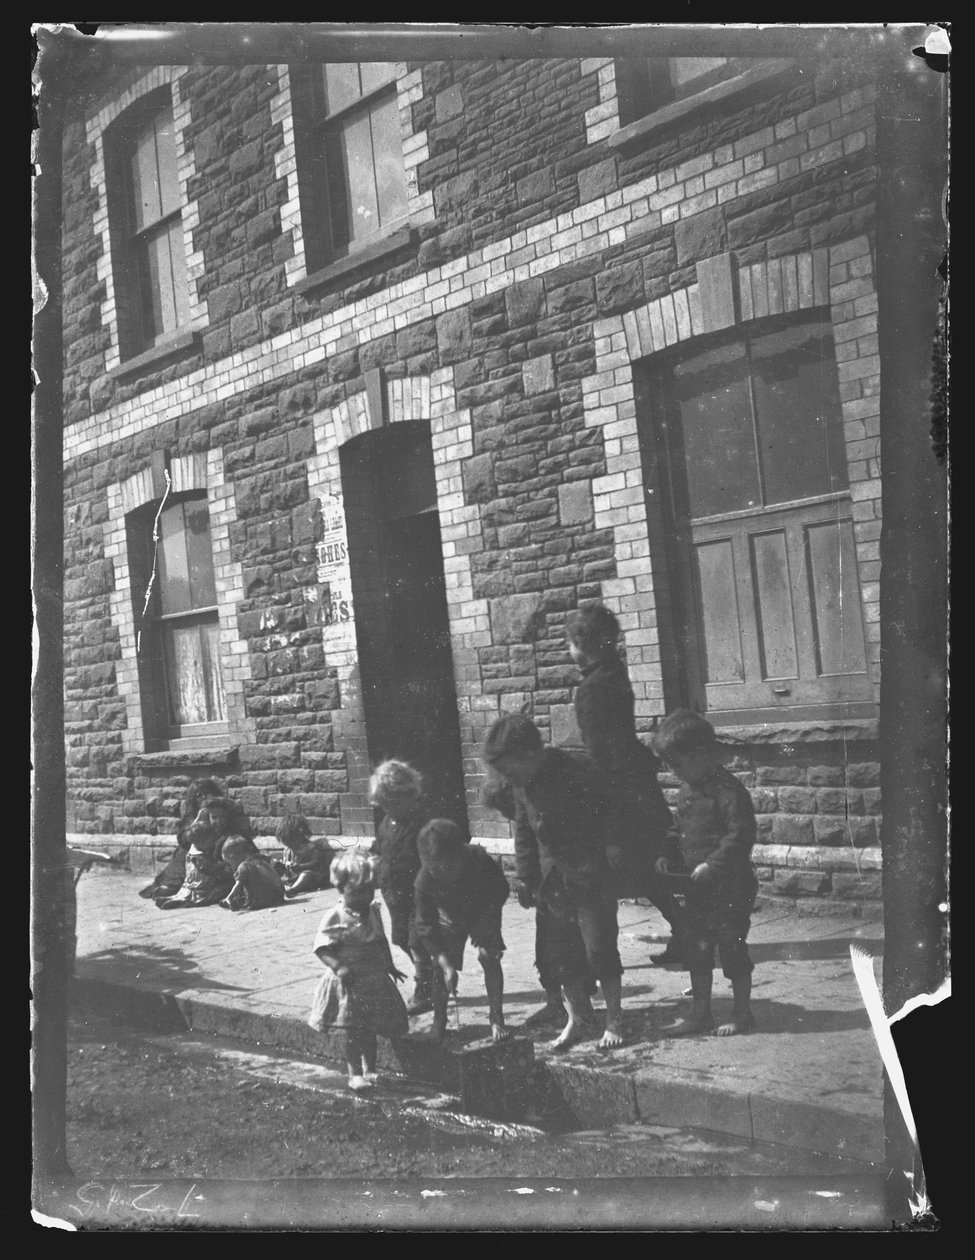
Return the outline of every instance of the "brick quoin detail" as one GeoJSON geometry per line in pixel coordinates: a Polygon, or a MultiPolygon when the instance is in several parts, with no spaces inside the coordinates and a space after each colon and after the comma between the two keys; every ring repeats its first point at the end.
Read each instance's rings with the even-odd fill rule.
{"type": "Polygon", "coordinates": [[[112,265],[107,186],[103,136],[106,128],[139,98],[169,83],[172,93],[172,107],[177,165],[190,314],[190,328],[199,329],[208,325],[207,301],[198,295],[198,283],[204,273],[203,252],[194,249],[193,234],[200,224],[198,203],[188,197],[188,186],[196,174],[193,154],[184,144],[184,131],[190,119],[190,105],[180,99],[180,78],[188,72],[188,66],[157,66],[86,122],[86,140],[95,146],[96,156],[90,170],[91,187],[98,193],[98,207],[94,215],[94,233],[101,243],[101,252],[97,262],[97,276],[104,283],[106,295],[101,307],[101,323],[110,330],[111,343],[105,354],[105,370],[109,371],[120,364],[118,319],[112,265]]]}

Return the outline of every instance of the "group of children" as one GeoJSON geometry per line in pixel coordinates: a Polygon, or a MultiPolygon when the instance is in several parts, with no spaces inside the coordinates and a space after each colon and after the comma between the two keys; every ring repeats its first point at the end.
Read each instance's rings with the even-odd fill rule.
{"type": "MultiPolygon", "coordinates": [[[[514,822],[515,892],[522,907],[535,909],[535,961],[546,1002],[527,1023],[563,1025],[551,1047],[559,1051],[582,1039],[594,1014],[591,999],[598,986],[606,1008],[601,1048],[621,1046],[622,967],[618,950],[617,898],[643,897],[655,904],[671,927],[671,942],[654,963],[682,962],[690,972],[691,1011],[668,1030],[669,1035],[746,1033],[755,1026],[750,1004],[752,964],[745,944],[757,883],[749,858],[757,829],[750,794],[721,763],[714,728],[699,714],[684,709],[665,717],[649,749],[636,734],[633,693],[618,653],[619,623],[610,611],[599,605],[572,613],[566,627],[570,655],[583,674],[574,696],[580,747],[549,747],[525,713],[504,715],[491,726],[482,753],[489,777],[484,800],[514,822]],[[733,990],[733,1017],[715,1029],[710,1008],[714,951],[733,990]],[[656,775],[665,765],[681,780],[675,818],[667,806],[656,775]]],[[[467,942],[475,948],[484,977],[492,1039],[504,1042],[502,909],[511,889],[498,863],[450,820],[431,816],[420,773],[402,760],[385,760],[372,773],[369,798],[382,814],[370,855],[351,850],[336,857],[300,814],[282,818],[276,832],[289,857],[274,864],[256,848],[246,819],[213,779],[192,784],[179,830],[177,852],[166,869],[144,893],[164,909],[187,905],[250,909],[281,903],[286,897],[334,885],[342,897],[321,921],[313,948],[326,968],[308,1021],[317,1031],[344,1030],[350,1085],[356,1091],[370,1088],[375,1078],[377,1035],[403,1037],[410,1016],[433,1011],[430,1037],[439,1042],[446,1033],[449,996],[455,992],[467,942]],[[374,897],[378,888],[390,919],[390,940],[413,959],[416,987],[407,1006],[395,986],[404,976],[397,970],[374,897]]]]}
{"type": "MultiPolygon", "coordinates": [[[[653,737],[655,755],[636,736],[632,690],[617,652],[620,627],[612,613],[599,606],[574,613],[566,624],[571,656],[583,672],[574,703],[582,744],[580,750],[546,747],[535,724],[524,713],[502,716],[490,727],[482,755],[490,776],[484,799],[515,822],[516,893],[521,906],[536,909],[536,964],[547,1002],[529,1022],[565,1021],[551,1048],[561,1051],[583,1037],[593,1013],[591,998],[598,984],[607,1011],[600,1047],[621,1046],[622,967],[618,950],[617,899],[622,896],[645,897],[658,907],[672,928],[671,944],[655,963],[681,962],[690,970],[692,1011],[666,1031],[674,1037],[711,1032],[724,1036],[747,1032],[755,1026],[750,1004],[752,963],[745,945],[757,884],[749,859],[756,828],[750,794],[721,763],[714,728],[697,713],[683,709],[667,717],[653,737]],[[733,1017],[716,1029],[710,1010],[714,951],[733,990],[733,1017]],[[656,778],[662,762],[681,780],[675,817],[671,814],[656,778]]],[[[430,817],[419,772],[403,761],[389,760],[377,767],[370,782],[370,801],[383,812],[372,855],[345,854],[332,863],[331,880],[342,891],[342,903],[324,915],[314,950],[328,969],[316,995],[310,1023],[318,1030],[345,1029],[350,1087],[368,1090],[375,1077],[376,1035],[402,1036],[409,1016],[433,1010],[431,1036],[439,1042],[446,1031],[449,994],[455,991],[467,941],[476,948],[487,991],[491,1034],[496,1043],[509,1038],[503,1013],[502,908],[511,890],[497,863],[448,819],[430,817]],[[373,897],[378,886],[389,914],[392,942],[412,957],[417,983],[409,1007],[398,997],[397,972],[373,897]]]]}

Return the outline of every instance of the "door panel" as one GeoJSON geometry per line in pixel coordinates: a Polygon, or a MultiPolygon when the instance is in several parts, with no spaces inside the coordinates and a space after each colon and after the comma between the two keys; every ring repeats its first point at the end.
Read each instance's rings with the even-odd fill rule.
{"type": "Polygon", "coordinates": [[[707,684],[741,683],[745,676],[741,644],[741,629],[732,545],[729,538],[695,545],[697,576],[697,603],[700,609],[704,643],[705,667],[704,674],[707,684]]]}
{"type": "Polygon", "coordinates": [[[822,675],[861,674],[865,669],[865,649],[862,615],[851,520],[846,519],[807,526],[805,533],[814,621],[818,672],[822,675]]]}
{"type": "Polygon", "coordinates": [[[785,530],[772,533],[759,533],[750,536],[753,579],[756,601],[758,641],[764,679],[794,679],[798,677],[798,661],[792,600],[792,579],[785,530]]]}

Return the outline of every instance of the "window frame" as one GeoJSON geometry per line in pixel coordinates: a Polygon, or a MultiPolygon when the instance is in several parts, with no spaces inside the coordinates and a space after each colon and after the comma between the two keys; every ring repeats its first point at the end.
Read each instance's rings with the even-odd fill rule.
{"type": "Polygon", "coordinates": [[[157,499],[132,513],[127,522],[137,640],[141,645],[138,658],[144,727],[148,751],[182,751],[224,741],[231,730],[227,714],[226,685],[219,645],[220,610],[217,602],[166,613],[162,611],[163,590],[165,581],[161,534],[158,551],[152,535],[165,512],[189,502],[200,503],[206,508],[210,566],[215,597],[217,593],[213,561],[212,528],[208,498],[205,492],[191,490],[157,499]],[[201,627],[205,625],[217,628],[217,653],[213,665],[220,680],[224,717],[199,723],[173,721],[172,701],[175,683],[171,675],[169,637],[173,629],[182,626],[201,627]],[[145,596],[151,580],[152,586],[147,604],[145,596]]]}
{"type": "MultiPolygon", "coordinates": [[[[675,493],[674,483],[687,474],[675,465],[676,455],[683,457],[683,445],[673,446],[669,432],[678,416],[675,368],[705,351],[742,345],[748,370],[753,434],[762,432],[761,420],[754,412],[755,392],[749,345],[769,332],[818,319],[831,329],[828,308],[817,308],[758,320],[671,349],[642,364],[637,393],[641,451],[648,494],[648,519],[664,683],[669,708],[678,704],[700,710],[718,727],[784,721],[855,719],[876,716],[876,702],[869,666],[861,584],[852,537],[852,497],[848,485],[799,498],[692,516],[686,486],[675,493]],[[801,623],[803,591],[810,599],[809,628],[816,608],[809,530],[836,522],[839,548],[850,543],[863,644],[862,670],[808,673],[810,661],[819,662],[820,641],[801,623]],[[726,708],[709,707],[706,673],[703,616],[698,588],[696,544],[725,540],[734,555],[735,575],[733,585],[743,639],[754,630],[755,644],[741,642],[742,660],[752,667],[741,680],[741,696],[726,708]],[[774,701],[769,691],[777,680],[763,673],[761,611],[751,568],[752,539],[777,533],[783,536],[791,579],[792,618],[798,669],[787,700],[774,701]],[[768,695],[769,704],[757,703],[768,695]]],[[[834,402],[843,423],[838,393],[834,402]]]]}
{"type": "Polygon", "coordinates": [[[160,194],[160,213],[151,221],[139,225],[132,168],[139,138],[150,123],[165,115],[173,136],[173,164],[178,160],[175,142],[175,124],[171,86],[165,85],[142,96],[120,114],[105,130],[104,137],[109,233],[119,336],[120,371],[128,369],[145,359],[151,361],[192,337],[191,295],[185,243],[182,226],[186,203],[176,175],[177,204],[164,212],[160,194]],[[172,328],[157,328],[153,311],[157,299],[162,306],[162,289],[153,282],[149,273],[148,243],[164,235],[168,236],[173,315],[172,328]]]}
{"type": "Polygon", "coordinates": [[[369,119],[379,105],[398,100],[398,84],[395,76],[329,114],[325,97],[324,70],[326,64],[363,64],[363,63],[320,63],[291,66],[295,114],[295,140],[299,198],[308,277],[331,267],[346,269],[384,254],[389,244],[398,247],[409,239],[410,213],[405,165],[402,161],[402,130],[399,131],[402,186],[404,212],[366,235],[341,240],[336,229],[337,212],[335,202],[341,174],[332,177],[328,168],[329,137],[340,133],[344,125],[358,115],[369,119]]]}
{"type": "Polygon", "coordinates": [[[627,126],[657,112],[664,107],[689,101],[712,87],[740,78],[750,67],[750,59],[724,57],[724,64],[689,81],[689,85],[684,89],[676,82],[672,64],[678,60],[698,60],[689,58],[653,57],[616,59],[620,125],[627,126]]]}

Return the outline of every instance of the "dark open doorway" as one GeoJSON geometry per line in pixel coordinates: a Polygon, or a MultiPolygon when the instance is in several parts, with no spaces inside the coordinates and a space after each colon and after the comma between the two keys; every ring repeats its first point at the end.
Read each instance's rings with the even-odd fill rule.
{"type": "Polygon", "coordinates": [[[391,756],[408,761],[425,775],[432,810],[467,827],[463,765],[431,440],[428,422],[412,421],[370,432],[350,441],[340,453],[348,536],[358,657],[369,753],[372,764],[391,756]]]}

